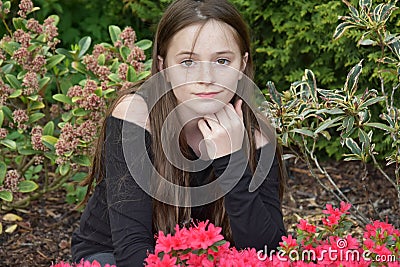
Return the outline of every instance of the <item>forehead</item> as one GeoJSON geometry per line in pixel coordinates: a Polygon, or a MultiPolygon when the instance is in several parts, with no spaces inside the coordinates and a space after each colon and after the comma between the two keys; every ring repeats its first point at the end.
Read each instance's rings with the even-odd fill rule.
{"type": "Polygon", "coordinates": [[[234,29],[226,23],[214,20],[210,20],[203,24],[196,24],[190,25],[177,32],[172,38],[168,48],[168,53],[172,52],[173,53],[181,51],[190,51],[197,54],[215,51],[220,51],[228,49],[234,52],[240,53],[240,49],[237,43],[236,33],[234,29]]]}

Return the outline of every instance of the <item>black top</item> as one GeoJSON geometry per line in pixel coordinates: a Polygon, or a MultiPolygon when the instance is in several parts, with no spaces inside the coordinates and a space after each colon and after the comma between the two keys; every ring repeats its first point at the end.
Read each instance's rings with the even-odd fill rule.
{"type": "MultiPolygon", "coordinates": [[[[143,132],[146,145],[150,152],[151,137],[149,132],[137,125],[111,116],[106,119],[106,135],[104,147],[104,155],[105,177],[96,187],[82,215],[79,228],[72,235],[72,252],[73,260],[77,261],[90,255],[101,252],[113,252],[115,256],[118,267],[133,266],[142,266],[148,251],[153,252],[155,243],[152,227],[152,198],[142,190],[134,180],[125,160],[121,139],[122,127],[127,127],[138,136],[143,132]]],[[[275,157],[267,177],[256,191],[249,192],[248,188],[252,177],[252,173],[248,165],[245,153],[241,150],[229,155],[213,160],[211,165],[205,170],[190,174],[191,184],[201,184],[209,175],[212,170],[217,178],[222,174],[232,177],[236,177],[243,173],[242,177],[232,190],[225,195],[224,205],[230,221],[235,247],[240,248],[252,247],[258,250],[263,249],[267,244],[268,250],[276,248],[285,232],[282,214],[280,210],[279,189],[279,166],[275,157]]],[[[208,206],[192,207],[192,215],[193,219],[205,220],[203,209],[208,206]]],[[[267,145],[257,150],[257,160],[262,149],[266,149],[267,145]]],[[[133,142],[141,138],[132,138],[133,142]]]]}

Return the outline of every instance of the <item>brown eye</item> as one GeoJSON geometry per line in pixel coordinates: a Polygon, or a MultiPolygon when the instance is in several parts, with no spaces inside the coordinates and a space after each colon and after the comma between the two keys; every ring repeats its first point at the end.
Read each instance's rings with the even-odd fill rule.
{"type": "Polygon", "coordinates": [[[219,58],[221,59],[217,59],[217,64],[224,65],[226,65],[230,63],[230,61],[229,60],[224,58],[219,58]]]}
{"type": "Polygon", "coordinates": [[[182,60],[181,65],[183,65],[185,67],[190,67],[194,65],[194,61],[190,59],[188,59],[183,61],[182,60]]]}

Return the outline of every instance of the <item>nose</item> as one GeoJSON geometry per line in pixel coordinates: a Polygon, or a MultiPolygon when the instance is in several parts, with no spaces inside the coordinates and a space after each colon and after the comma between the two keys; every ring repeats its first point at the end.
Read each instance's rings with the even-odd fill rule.
{"type": "Polygon", "coordinates": [[[211,62],[201,62],[200,65],[200,67],[198,71],[198,80],[197,82],[201,84],[209,84],[215,82],[215,73],[214,68],[211,62]]]}

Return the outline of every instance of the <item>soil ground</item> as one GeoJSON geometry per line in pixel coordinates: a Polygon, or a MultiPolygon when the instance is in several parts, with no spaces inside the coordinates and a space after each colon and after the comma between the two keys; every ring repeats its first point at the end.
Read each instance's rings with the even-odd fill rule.
{"type": "MultiPolygon", "coordinates": [[[[0,267],[12,267],[39,266],[48,267],[53,263],[70,260],[70,241],[71,233],[78,227],[80,212],[74,210],[74,206],[65,203],[65,192],[59,191],[31,203],[27,210],[12,211],[22,217],[24,221],[18,222],[19,228],[12,234],[4,233],[4,229],[12,223],[3,221],[3,232],[0,236],[0,267]]],[[[384,177],[371,168],[368,168],[369,179],[363,179],[364,173],[361,164],[357,162],[330,162],[323,164],[339,187],[354,206],[367,215],[369,219],[377,219],[386,220],[399,228],[400,222],[400,210],[395,190],[384,177]]],[[[299,219],[303,218],[313,221],[319,221],[326,203],[338,205],[338,201],[329,192],[325,191],[311,175],[304,164],[291,161],[288,166],[290,176],[287,183],[287,191],[284,198],[283,207],[285,223],[289,234],[294,234],[299,219]]],[[[360,236],[362,229],[354,218],[353,235],[360,236]]],[[[321,176],[321,181],[326,183],[328,179],[321,176]]]]}

